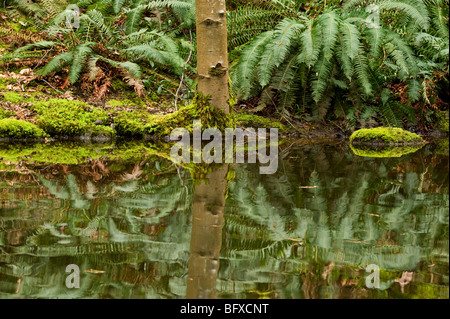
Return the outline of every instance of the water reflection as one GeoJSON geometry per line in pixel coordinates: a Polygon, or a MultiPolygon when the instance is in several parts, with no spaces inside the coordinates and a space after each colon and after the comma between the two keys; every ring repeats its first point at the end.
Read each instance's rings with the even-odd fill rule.
{"type": "Polygon", "coordinates": [[[188,266],[187,290],[186,297],[190,299],[209,299],[217,297],[216,284],[218,271],[220,264],[220,254],[222,243],[222,228],[224,215],[226,188],[227,190],[227,180],[228,166],[224,164],[221,168],[215,169],[207,175],[207,179],[194,186],[194,190],[192,208],[192,223],[190,249],[190,256],[188,266]]]}
{"type": "Polygon", "coordinates": [[[79,147],[66,147],[80,154],[89,154],[89,158],[77,165],[72,159],[54,164],[25,163],[30,156],[45,158],[56,149],[50,145],[36,152],[26,148],[0,147],[0,223],[0,298],[303,298],[448,298],[449,208],[449,153],[429,144],[415,153],[396,158],[372,158],[355,155],[348,147],[336,145],[306,145],[293,142],[281,147],[278,174],[261,176],[257,165],[235,165],[212,171],[204,183],[194,183],[190,170],[175,166],[150,144],[135,145],[129,153],[130,145],[96,146],[88,152],[79,147]],[[365,285],[365,265],[374,263],[381,267],[381,289],[368,289],[365,285]],[[77,264],[81,270],[81,288],[69,290],[64,286],[67,264],[77,264]],[[105,159],[103,153],[121,154],[121,158],[105,159]]]}

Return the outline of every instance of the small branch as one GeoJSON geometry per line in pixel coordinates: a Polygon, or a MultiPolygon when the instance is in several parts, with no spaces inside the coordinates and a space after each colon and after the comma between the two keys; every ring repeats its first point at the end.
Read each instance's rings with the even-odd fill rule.
{"type": "MultiPolygon", "coordinates": [[[[177,103],[179,92],[181,89],[182,85],[184,81],[186,67],[190,60],[192,56],[193,50],[191,49],[187,60],[186,61],[183,67],[182,73],[181,80],[179,84],[178,88],[175,95],[175,108],[176,112],[178,110],[177,103]]],[[[193,42],[191,30],[189,30],[190,38],[190,42],[192,48],[192,40],[193,42]]]]}
{"type": "Polygon", "coordinates": [[[41,80],[44,81],[46,84],[59,93],[62,94],[63,92],[57,89],[53,86],[47,81],[44,79],[41,80]]]}

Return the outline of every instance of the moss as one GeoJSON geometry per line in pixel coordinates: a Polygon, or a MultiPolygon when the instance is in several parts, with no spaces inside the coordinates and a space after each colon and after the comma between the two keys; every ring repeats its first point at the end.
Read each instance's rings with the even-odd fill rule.
{"type": "Polygon", "coordinates": [[[236,114],[235,117],[237,126],[243,127],[264,128],[276,128],[280,130],[282,132],[287,132],[287,129],[285,125],[276,120],[255,115],[241,114],[236,114]]]}
{"type": "Polygon", "coordinates": [[[436,146],[435,152],[440,155],[444,155],[449,156],[449,139],[445,138],[447,139],[441,139],[435,142],[436,146]]]}
{"type": "Polygon", "coordinates": [[[350,144],[350,148],[351,148],[355,155],[363,157],[387,158],[390,157],[400,157],[407,154],[413,153],[417,151],[423,147],[423,145],[409,146],[401,146],[387,147],[379,149],[376,149],[368,147],[356,147],[350,144]]]}
{"type": "Polygon", "coordinates": [[[4,145],[0,145],[0,156],[5,161],[12,162],[16,162],[20,161],[40,163],[57,164],[76,164],[83,163],[90,159],[95,159],[103,157],[111,152],[111,147],[107,145],[97,144],[81,144],[64,142],[64,143],[57,142],[47,144],[39,143],[31,145],[16,145],[10,144],[4,145]]]}
{"type": "Polygon", "coordinates": [[[59,99],[51,99],[47,101],[38,102],[33,105],[33,109],[39,114],[37,121],[38,126],[51,135],[64,136],[79,136],[88,133],[92,131],[96,132],[100,129],[96,127],[95,122],[100,120],[102,124],[108,124],[109,120],[108,112],[98,109],[83,102],[79,101],[74,101],[59,99]]]}
{"type": "Polygon", "coordinates": [[[15,115],[15,113],[14,112],[5,110],[1,107],[0,108],[0,120],[3,119],[11,117],[14,117],[15,115]]]}
{"type": "Polygon", "coordinates": [[[210,98],[199,93],[198,93],[191,104],[180,109],[176,112],[169,114],[155,117],[152,123],[145,126],[145,133],[150,134],[157,134],[163,136],[168,136],[176,128],[185,128],[191,133],[193,129],[193,120],[200,120],[202,124],[202,128],[208,127],[211,128],[217,128],[224,132],[226,128],[235,128],[235,123],[234,114],[226,115],[224,111],[215,109],[214,107],[210,105],[210,98]]]}
{"type": "Polygon", "coordinates": [[[123,81],[119,79],[114,79],[112,82],[112,88],[115,92],[119,92],[130,89],[129,88],[129,85],[123,81]]]}
{"type": "Polygon", "coordinates": [[[19,139],[34,138],[43,138],[48,136],[44,131],[35,125],[31,123],[24,121],[13,119],[2,119],[0,122],[0,137],[5,138],[15,138],[19,139]]]}
{"type": "Polygon", "coordinates": [[[134,105],[134,103],[128,99],[116,100],[118,99],[112,99],[114,100],[109,100],[106,104],[113,107],[123,107],[127,106],[134,105]]]}
{"type": "Polygon", "coordinates": [[[114,120],[115,128],[119,135],[124,136],[144,136],[145,132],[146,125],[152,121],[152,116],[148,112],[142,111],[136,111],[132,112],[121,112],[116,116],[114,120]]]}
{"type": "Polygon", "coordinates": [[[436,124],[436,128],[444,132],[449,133],[449,111],[438,111],[436,114],[437,121],[436,124]]]}
{"type": "Polygon", "coordinates": [[[10,102],[14,104],[18,104],[20,103],[27,102],[31,99],[28,97],[26,97],[21,94],[16,92],[11,91],[9,92],[2,92],[3,98],[6,101],[10,102]]]}
{"type": "MultiPolygon", "coordinates": [[[[17,79],[13,78],[0,78],[0,90],[6,90],[7,85],[12,83],[16,83],[17,81],[17,79]]],[[[4,93],[3,91],[2,94],[4,93]]]]}
{"type": "Polygon", "coordinates": [[[369,144],[388,145],[395,146],[404,145],[423,144],[424,140],[418,135],[414,133],[409,132],[399,128],[383,127],[377,127],[379,128],[363,129],[354,132],[350,137],[350,143],[355,145],[362,144],[369,144]]]}
{"type": "Polygon", "coordinates": [[[98,125],[88,129],[86,136],[92,138],[104,138],[109,139],[113,138],[116,134],[116,130],[108,126],[98,125]]]}

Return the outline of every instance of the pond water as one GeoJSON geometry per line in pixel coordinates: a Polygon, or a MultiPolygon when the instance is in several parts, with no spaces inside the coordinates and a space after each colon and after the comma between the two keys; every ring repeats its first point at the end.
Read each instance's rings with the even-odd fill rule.
{"type": "Polygon", "coordinates": [[[259,164],[236,164],[211,168],[205,179],[193,178],[192,170],[175,165],[152,143],[83,145],[64,143],[37,145],[0,144],[0,298],[256,298],[293,299],[314,298],[449,298],[449,149],[442,151],[437,144],[428,144],[416,152],[399,157],[379,158],[358,156],[343,142],[309,144],[298,141],[287,141],[280,146],[278,172],[272,175],[260,175],[259,164]],[[72,273],[65,271],[69,264],[80,268],[80,288],[68,288],[65,282],[72,273]],[[373,265],[374,272],[366,272],[367,265],[373,265]],[[379,282],[368,280],[378,274],[379,282]]]}

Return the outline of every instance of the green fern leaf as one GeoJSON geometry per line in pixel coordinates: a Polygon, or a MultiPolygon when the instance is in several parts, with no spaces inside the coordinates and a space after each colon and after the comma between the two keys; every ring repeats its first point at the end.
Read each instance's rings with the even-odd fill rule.
{"type": "Polygon", "coordinates": [[[242,53],[239,63],[234,74],[235,75],[234,80],[240,88],[240,93],[243,99],[247,99],[249,95],[252,84],[254,72],[256,67],[260,61],[262,53],[264,52],[265,47],[272,39],[273,35],[273,31],[267,31],[259,36],[252,42],[246,46],[242,53]]]}
{"type": "Polygon", "coordinates": [[[323,97],[323,93],[324,93],[328,83],[329,76],[331,72],[333,65],[332,61],[329,60],[325,57],[325,53],[322,53],[318,61],[314,66],[313,70],[315,74],[314,75],[315,80],[312,81],[312,95],[315,102],[318,103],[323,97]]]}
{"type": "Polygon", "coordinates": [[[114,13],[119,13],[122,8],[123,4],[128,0],[114,0],[113,5],[114,13]]]}
{"type": "Polygon", "coordinates": [[[334,11],[322,15],[319,21],[322,28],[323,46],[324,58],[328,61],[330,61],[334,55],[334,49],[338,39],[340,19],[334,11]]]}
{"type": "Polygon", "coordinates": [[[351,60],[355,58],[359,51],[360,47],[360,34],[356,26],[348,22],[344,21],[339,25],[339,30],[342,35],[342,41],[343,49],[351,60]]]}
{"type": "Polygon", "coordinates": [[[64,52],[55,57],[46,65],[41,69],[39,70],[38,74],[42,76],[45,76],[49,74],[60,70],[66,65],[72,62],[74,58],[74,53],[72,52],[64,52]]]}
{"type": "Polygon", "coordinates": [[[291,48],[293,43],[299,37],[300,30],[304,28],[304,25],[298,22],[298,20],[292,19],[284,19],[277,27],[271,40],[271,42],[266,45],[261,61],[258,66],[258,70],[259,82],[262,87],[266,86],[270,81],[272,75],[275,68],[279,67],[284,61],[291,48]]]}
{"type": "Polygon", "coordinates": [[[88,58],[93,52],[91,46],[95,45],[95,43],[90,42],[79,45],[75,48],[74,57],[69,73],[69,81],[73,84],[77,82],[80,76],[82,70],[88,58]]]}

